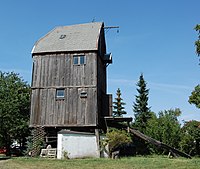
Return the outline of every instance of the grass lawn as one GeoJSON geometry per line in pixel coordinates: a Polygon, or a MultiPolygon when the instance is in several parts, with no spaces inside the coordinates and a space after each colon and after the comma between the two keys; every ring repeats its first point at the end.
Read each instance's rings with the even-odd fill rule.
{"type": "Polygon", "coordinates": [[[122,169],[163,169],[161,168],[170,169],[199,169],[200,167],[200,158],[186,159],[184,158],[170,159],[166,157],[160,156],[156,156],[154,157],[139,157],[123,158],[115,160],[109,159],[81,159],[59,160],[55,159],[33,158],[14,158],[7,160],[3,161],[2,159],[0,162],[0,169],[117,169],[115,168],[122,169]]]}

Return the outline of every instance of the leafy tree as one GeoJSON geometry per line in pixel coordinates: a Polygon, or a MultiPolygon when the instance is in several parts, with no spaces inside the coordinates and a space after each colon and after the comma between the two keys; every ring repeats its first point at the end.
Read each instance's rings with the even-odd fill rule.
{"type": "Polygon", "coordinates": [[[25,143],[25,137],[28,136],[29,132],[28,125],[29,116],[30,98],[30,89],[29,85],[20,78],[19,75],[13,72],[9,73],[4,73],[0,71],[0,138],[2,141],[2,146],[6,146],[7,150],[7,155],[10,155],[10,146],[14,140],[17,140],[21,145],[22,147],[25,143]]]}
{"type": "MultiPolygon", "coordinates": [[[[194,104],[197,108],[200,108],[200,85],[197,85],[193,91],[192,92],[190,97],[189,95],[189,102],[190,104],[194,104]]],[[[197,24],[194,29],[198,32],[198,38],[195,42],[196,50],[197,55],[200,56],[200,25],[198,24],[197,24]]]]}
{"type": "Polygon", "coordinates": [[[193,120],[191,121],[185,122],[185,123],[181,130],[182,130],[181,140],[180,142],[180,146],[182,150],[191,155],[200,155],[200,145],[199,147],[200,139],[200,122],[198,121],[193,120]]]}
{"type": "MultiPolygon", "coordinates": [[[[166,110],[159,112],[158,117],[154,114],[150,120],[148,121],[146,130],[146,134],[151,137],[173,147],[178,148],[179,146],[181,129],[180,122],[179,124],[178,118],[181,114],[181,113],[180,109],[169,109],[171,110],[166,110]]],[[[159,150],[155,147],[152,148],[153,152],[158,152],[163,153],[163,150],[159,150]]]]}
{"type": "Polygon", "coordinates": [[[126,111],[124,111],[125,108],[124,107],[125,103],[121,101],[123,100],[121,97],[121,92],[119,88],[118,89],[116,95],[118,96],[115,98],[115,102],[113,102],[113,109],[114,107],[113,115],[119,117],[123,116],[123,114],[126,114],[126,111]]]}
{"type": "Polygon", "coordinates": [[[197,108],[200,108],[200,85],[197,85],[194,90],[194,92],[193,90],[190,97],[189,95],[189,102],[190,104],[194,104],[197,108]]]}
{"type": "Polygon", "coordinates": [[[138,94],[137,96],[136,94],[136,100],[133,104],[133,109],[135,117],[135,119],[134,126],[140,130],[141,132],[145,133],[146,125],[148,121],[151,117],[150,107],[149,109],[148,104],[148,99],[149,89],[146,88],[147,83],[146,83],[144,79],[143,74],[141,74],[139,78],[139,80],[137,84],[138,88],[137,90],[138,94]]]}
{"type": "Polygon", "coordinates": [[[198,32],[198,38],[195,42],[196,50],[197,55],[199,56],[200,54],[200,25],[198,24],[197,24],[194,29],[198,32]]]}

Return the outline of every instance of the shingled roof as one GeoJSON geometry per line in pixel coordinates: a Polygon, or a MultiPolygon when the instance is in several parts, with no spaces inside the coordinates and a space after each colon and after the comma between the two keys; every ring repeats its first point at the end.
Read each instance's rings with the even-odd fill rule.
{"type": "Polygon", "coordinates": [[[103,23],[101,22],[95,22],[93,23],[81,24],[69,26],[65,26],[57,27],[48,33],[43,37],[36,42],[33,48],[32,53],[32,54],[37,53],[55,52],[76,51],[83,51],[98,50],[98,41],[100,33],[101,28],[103,27],[103,23]]]}

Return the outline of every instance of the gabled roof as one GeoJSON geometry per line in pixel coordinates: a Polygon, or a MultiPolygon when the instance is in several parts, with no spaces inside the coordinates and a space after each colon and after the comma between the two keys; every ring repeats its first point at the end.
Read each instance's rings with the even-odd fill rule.
{"type": "Polygon", "coordinates": [[[55,52],[74,51],[81,51],[98,50],[98,42],[100,34],[100,31],[103,26],[103,22],[93,22],[95,23],[77,24],[79,25],[65,26],[57,27],[48,33],[43,37],[36,42],[33,48],[32,53],[32,54],[37,53],[55,52]]]}

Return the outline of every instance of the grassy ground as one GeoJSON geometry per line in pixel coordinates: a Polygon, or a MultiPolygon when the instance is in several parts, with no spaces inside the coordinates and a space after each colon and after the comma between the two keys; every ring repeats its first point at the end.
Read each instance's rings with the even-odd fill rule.
{"type": "Polygon", "coordinates": [[[109,159],[80,159],[62,160],[52,159],[30,158],[14,158],[4,161],[0,161],[0,169],[59,169],[93,169],[117,169],[115,168],[124,169],[150,169],[148,168],[157,169],[191,169],[195,169],[200,168],[200,158],[186,159],[182,158],[172,159],[165,157],[155,156],[157,157],[139,157],[123,158],[115,160],[109,159]]]}

